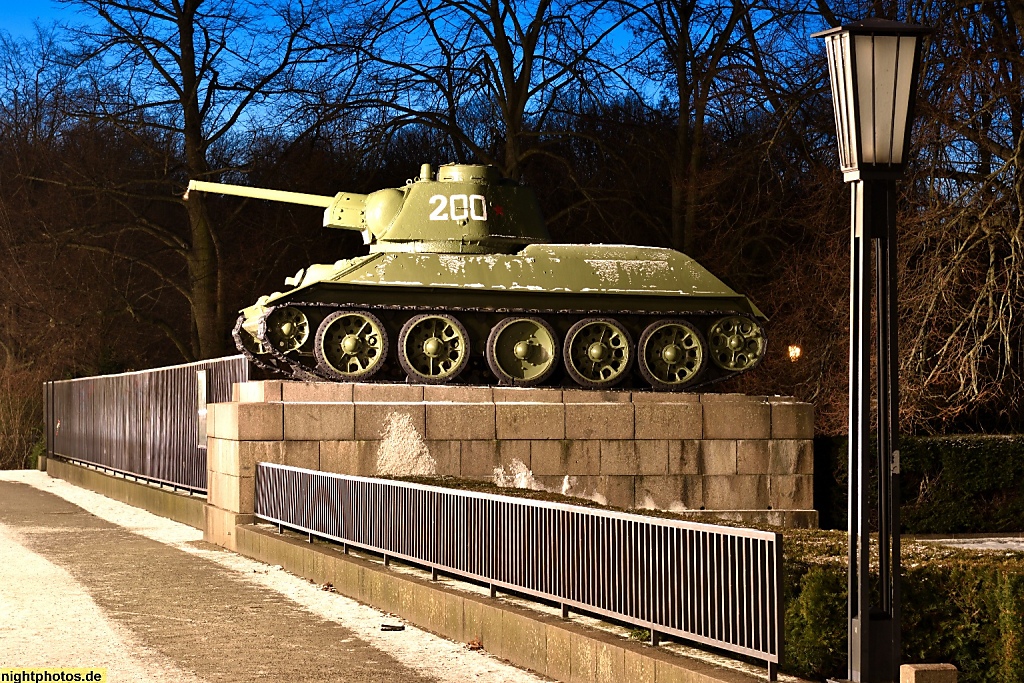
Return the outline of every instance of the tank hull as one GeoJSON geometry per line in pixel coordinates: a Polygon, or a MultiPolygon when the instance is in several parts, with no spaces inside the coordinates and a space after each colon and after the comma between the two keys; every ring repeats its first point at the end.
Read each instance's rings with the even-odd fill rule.
{"type": "Polygon", "coordinates": [[[744,296],[735,292],[687,256],[671,250],[638,246],[531,245],[516,254],[375,253],[356,259],[312,266],[290,280],[294,288],[266,297],[243,311],[235,335],[239,347],[257,362],[292,377],[389,381],[449,381],[519,385],[562,384],[597,388],[629,386],[671,390],[691,390],[753,368],[764,355],[763,314],[744,296]],[[734,332],[756,326],[757,340],[748,340],[742,364],[730,367],[736,356],[727,339],[715,325],[729,319],[734,332]],[[458,355],[459,368],[432,367],[431,338],[448,344],[441,354],[458,355]],[[302,332],[287,338],[279,332],[290,321],[301,321],[302,332]],[[424,332],[427,324],[447,329],[449,336],[424,332]],[[364,349],[347,355],[341,348],[347,341],[364,349]],[[374,333],[359,342],[358,322],[374,333]],[[687,356],[686,368],[673,356],[679,352],[687,356]],[[416,371],[416,354],[424,371],[416,371]],[[350,326],[346,337],[339,326],[350,326]]]}

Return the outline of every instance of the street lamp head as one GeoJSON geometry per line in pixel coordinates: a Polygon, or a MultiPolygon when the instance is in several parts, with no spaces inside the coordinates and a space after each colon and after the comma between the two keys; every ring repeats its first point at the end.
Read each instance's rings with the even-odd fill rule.
{"type": "Polygon", "coordinates": [[[846,181],[877,179],[898,179],[903,173],[909,147],[909,136],[919,71],[922,38],[933,31],[928,27],[872,18],[812,34],[825,39],[834,104],[841,167],[846,181]]]}

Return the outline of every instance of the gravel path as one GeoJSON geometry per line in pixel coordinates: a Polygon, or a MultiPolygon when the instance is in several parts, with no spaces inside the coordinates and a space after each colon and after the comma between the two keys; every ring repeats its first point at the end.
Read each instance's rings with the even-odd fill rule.
{"type": "Polygon", "coordinates": [[[107,666],[112,681],[457,681],[505,681],[513,683],[544,680],[488,656],[409,626],[402,632],[380,632],[380,624],[397,620],[340,595],[325,592],[301,578],[202,542],[201,532],[33,471],[0,472],[0,657],[0,666],[107,666]]]}

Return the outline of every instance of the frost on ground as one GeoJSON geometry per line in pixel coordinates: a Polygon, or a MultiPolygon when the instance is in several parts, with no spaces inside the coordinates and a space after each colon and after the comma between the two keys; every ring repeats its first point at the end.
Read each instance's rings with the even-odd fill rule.
{"type": "MultiPolygon", "coordinates": [[[[462,644],[450,642],[409,625],[402,632],[382,632],[379,627],[383,621],[395,621],[382,613],[339,594],[324,591],[318,586],[275,567],[223,550],[200,547],[192,544],[202,539],[202,532],[195,529],[113,500],[36,471],[0,471],[0,480],[25,483],[62,498],[107,521],[150,539],[201,557],[237,573],[247,580],[283,595],[314,615],[343,625],[362,641],[386,653],[402,664],[436,680],[455,683],[470,680],[523,683],[543,680],[531,674],[501,662],[483,651],[471,651],[462,644]]],[[[187,678],[147,679],[127,676],[118,680],[195,680],[187,678]]],[[[79,632],[86,632],[93,626],[84,622],[78,625],[79,632]]]]}
{"type": "Polygon", "coordinates": [[[432,476],[437,474],[437,465],[435,459],[430,455],[424,439],[413,423],[409,415],[395,412],[389,415],[386,420],[384,432],[377,452],[377,474],[384,476],[432,476]]]}
{"type": "Polygon", "coordinates": [[[26,548],[18,531],[0,523],[0,614],[4,615],[0,627],[0,664],[33,667],[102,666],[108,668],[108,679],[118,681],[200,683],[202,679],[176,666],[169,659],[137,642],[130,631],[109,619],[81,585],[67,571],[26,548]]]}

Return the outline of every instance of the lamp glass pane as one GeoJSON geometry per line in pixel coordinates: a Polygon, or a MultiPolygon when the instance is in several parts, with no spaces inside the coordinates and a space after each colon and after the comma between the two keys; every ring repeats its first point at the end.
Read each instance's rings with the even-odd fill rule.
{"type": "Polygon", "coordinates": [[[899,37],[893,36],[868,36],[854,37],[854,46],[857,71],[860,117],[860,130],[862,149],[862,162],[870,164],[881,163],[891,163],[891,153],[893,138],[892,127],[899,37]]]}
{"type": "Polygon", "coordinates": [[[842,33],[834,37],[834,45],[836,56],[836,72],[833,84],[834,96],[837,101],[837,115],[839,122],[841,166],[843,170],[857,168],[857,137],[854,90],[853,69],[853,61],[850,34],[842,33]]]}
{"type": "Polygon", "coordinates": [[[906,137],[909,133],[911,122],[909,118],[909,105],[912,93],[912,78],[915,67],[916,44],[919,37],[912,35],[906,35],[899,38],[898,53],[898,71],[895,84],[892,153],[892,163],[903,163],[903,157],[906,137]]]}

